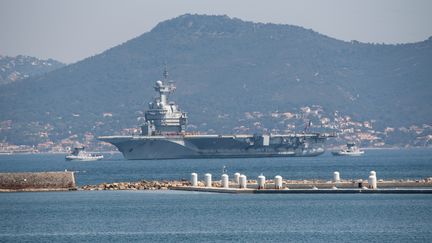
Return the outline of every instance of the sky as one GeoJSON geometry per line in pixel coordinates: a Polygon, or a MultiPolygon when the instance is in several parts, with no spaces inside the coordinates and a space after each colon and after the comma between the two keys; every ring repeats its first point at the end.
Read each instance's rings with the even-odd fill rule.
{"type": "Polygon", "coordinates": [[[157,23],[186,13],[199,14],[226,15],[250,21],[268,23],[287,24],[301,26],[341,40],[349,41],[354,40],[363,42],[396,44],[422,41],[432,36],[432,0],[364,0],[360,1],[340,0],[225,0],[129,0],[125,1],[115,0],[40,0],[36,1],[24,0],[0,0],[0,54],[9,56],[26,55],[42,58],[52,58],[67,63],[72,63],[97,54],[151,30],[157,23]]]}

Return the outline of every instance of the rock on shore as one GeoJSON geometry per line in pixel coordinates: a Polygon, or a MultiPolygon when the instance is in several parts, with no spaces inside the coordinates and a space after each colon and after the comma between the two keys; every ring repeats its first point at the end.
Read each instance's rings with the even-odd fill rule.
{"type": "Polygon", "coordinates": [[[191,186],[190,182],[185,180],[177,181],[166,181],[168,180],[160,181],[149,181],[144,180],[137,182],[126,182],[108,183],[104,183],[97,185],[86,185],[81,187],[80,189],[85,190],[166,190],[172,187],[185,186],[191,186]]]}

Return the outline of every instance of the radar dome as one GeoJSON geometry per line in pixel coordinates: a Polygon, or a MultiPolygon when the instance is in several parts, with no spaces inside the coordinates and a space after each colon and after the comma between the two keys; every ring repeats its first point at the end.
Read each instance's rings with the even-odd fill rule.
{"type": "Polygon", "coordinates": [[[156,85],[160,87],[161,87],[163,83],[161,82],[163,81],[158,80],[157,82],[156,80],[156,85]]]}

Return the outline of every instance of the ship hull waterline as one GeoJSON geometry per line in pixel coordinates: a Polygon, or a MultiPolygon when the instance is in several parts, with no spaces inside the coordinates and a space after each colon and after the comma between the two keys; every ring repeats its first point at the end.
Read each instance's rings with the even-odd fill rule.
{"type": "Polygon", "coordinates": [[[309,136],[285,136],[273,137],[267,140],[267,144],[261,140],[252,141],[255,137],[216,136],[194,136],[190,137],[178,136],[167,137],[161,136],[156,137],[150,136],[112,136],[98,137],[99,140],[110,143],[117,147],[126,159],[131,160],[147,160],[170,159],[191,159],[214,158],[252,158],[275,157],[311,157],[320,155],[325,152],[324,145],[325,137],[317,136],[313,135],[309,136]]]}

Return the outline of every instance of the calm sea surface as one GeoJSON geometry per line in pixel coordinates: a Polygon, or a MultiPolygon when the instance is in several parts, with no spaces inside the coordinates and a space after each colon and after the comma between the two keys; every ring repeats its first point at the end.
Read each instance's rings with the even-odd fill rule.
{"type": "Polygon", "coordinates": [[[85,162],[64,160],[64,155],[59,154],[13,155],[0,155],[0,172],[9,172],[64,171],[76,171],[77,182],[79,185],[94,184],[106,182],[133,181],[159,179],[190,179],[190,172],[197,172],[202,180],[204,173],[212,173],[214,178],[219,178],[224,165],[231,177],[236,171],[255,179],[261,172],[268,178],[272,178],[278,174],[288,179],[331,179],[334,171],[339,171],[342,178],[351,179],[368,178],[370,170],[376,170],[378,179],[422,179],[426,177],[432,177],[432,149],[403,149],[401,150],[368,150],[364,156],[356,157],[337,157],[327,153],[321,156],[315,157],[291,158],[263,158],[241,159],[204,159],[186,160],[124,160],[121,154],[105,154],[106,159],[101,161],[85,162]]]}
{"type": "MultiPolygon", "coordinates": [[[[0,194],[0,242],[144,242],[185,242],[226,241],[255,242],[348,242],[352,241],[383,242],[432,242],[432,195],[388,195],[354,194],[350,195],[304,194],[238,195],[168,191],[76,191],[72,192],[7,193],[0,194]]],[[[343,178],[367,178],[370,169],[376,170],[379,178],[419,178],[432,177],[432,150],[422,149],[406,150],[370,150],[362,157],[352,158],[327,155],[311,158],[240,159],[133,161],[123,160],[119,153],[104,161],[88,162],[66,162],[63,155],[28,155],[0,156],[0,172],[76,170],[79,185],[118,181],[137,181],[143,179],[175,179],[188,178],[191,172],[205,173],[210,172],[217,178],[225,164],[230,174],[238,171],[254,178],[261,173],[269,177],[279,174],[289,179],[331,179],[333,171],[338,170],[343,178]]]]}

